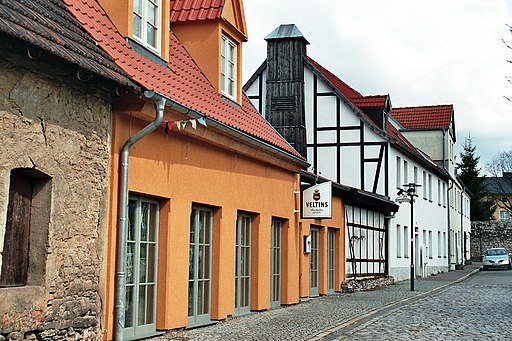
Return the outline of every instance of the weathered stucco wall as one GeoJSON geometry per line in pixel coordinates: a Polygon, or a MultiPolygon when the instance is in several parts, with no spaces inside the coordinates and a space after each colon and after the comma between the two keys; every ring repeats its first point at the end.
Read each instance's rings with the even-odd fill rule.
{"type": "Polygon", "coordinates": [[[34,272],[36,277],[26,287],[0,287],[0,339],[41,339],[45,340],[98,339],[102,333],[102,294],[100,289],[104,278],[104,241],[106,237],[107,219],[111,116],[111,100],[109,94],[96,85],[78,81],[76,77],[53,65],[29,64],[26,57],[19,58],[2,48],[0,58],[0,252],[3,247],[3,237],[5,233],[10,171],[16,168],[34,168],[50,177],[50,198],[39,211],[49,212],[48,235],[30,248],[42,248],[46,259],[44,268],[34,272]],[[45,71],[35,73],[34,69],[45,71]]]}
{"type": "Polygon", "coordinates": [[[472,222],[471,251],[471,260],[480,260],[483,253],[487,248],[494,247],[505,247],[512,253],[512,222],[483,221],[485,222],[472,222]]]}

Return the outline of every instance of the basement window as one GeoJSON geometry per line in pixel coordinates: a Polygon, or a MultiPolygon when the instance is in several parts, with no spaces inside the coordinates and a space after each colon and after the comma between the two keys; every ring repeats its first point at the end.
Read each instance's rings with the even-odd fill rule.
{"type": "Polygon", "coordinates": [[[2,250],[0,257],[0,287],[11,287],[31,285],[43,285],[46,260],[46,250],[50,217],[51,197],[51,179],[45,174],[33,169],[21,169],[11,169],[6,222],[4,226],[0,226],[2,250]]]}

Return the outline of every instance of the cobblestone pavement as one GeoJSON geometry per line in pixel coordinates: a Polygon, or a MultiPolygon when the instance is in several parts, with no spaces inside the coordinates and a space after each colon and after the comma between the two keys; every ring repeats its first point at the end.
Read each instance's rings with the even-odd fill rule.
{"type": "Polygon", "coordinates": [[[426,297],[395,308],[371,318],[361,324],[342,329],[331,335],[327,336],[324,340],[408,340],[414,339],[421,340],[512,340],[512,299],[509,292],[512,287],[512,273],[508,271],[490,271],[480,273],[457,285],[451,286],[431,297],[426,297]]]}
{"type": "MultiPolygon", "coordinates": [[[[256,313],[241,317],[229,318],[210,326],[181,331],[173,331],[151,340],[319,340],[323,338],[330,339],[334,337],[344,338],[341,332],[351,326],[367,319],[374,315],[390,310],[398,304],[401,305],[428,296],[452,283],[468,276],[473,273],[478,272],[479,263],[471,266],[466,266],[464,270],[457,270],[415,281],[415,291],[410,292],[410,281],[402,281],[390,286],[373,291],[350,293],[343,293],[315,298],[304,301],[299,304],[269,311],[256,313]]],[[[362,338],[366,337],[364,326],[361,330],[351,330],[362,338]]],[[[368,339],[376,338],[368,335],[368,339]]]]}

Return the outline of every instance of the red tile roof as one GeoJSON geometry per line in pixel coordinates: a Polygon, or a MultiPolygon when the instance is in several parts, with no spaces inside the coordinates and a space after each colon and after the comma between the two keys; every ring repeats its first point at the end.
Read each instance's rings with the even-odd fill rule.
{"type": "Polygon", "coordinates": [[[243,132],[257,139],[270,144],[303,160],[303,158],[254,108],[245,97],[241,107],[226,99],[212,86],[171,30],[170,39],[170,58],[169,69],[144,57],[134,51],[119,33],[98,3],[93,0],[63,0],[72,14],[81,22],[86,30],[98,43],[101,48],[116,61],[119,66],[135,81],[147,89],[155,91],[209,118],[243,132]]]}
{"type": "Polygon", "coordinates": [[[170,22],[178,22],[200,20],[217,19],[221,16],[225,0],[170,0],[170,22]]]}
{"type": "Polygon", "coordinates": [[[66,9],[65,5],[59,0],[2,0],[0,4],[0,31],[24,41],[95,74],[100,75],[121,84],[136,87],[125,74],[96,43],[91,37],[84,32],[82,26],[66,9]]]}
{"type": "Polygon", "coordinates": [[[406,128],[411,129],[436,129],[449,128],[452,121],[452,117],[454,109],[452,105],[437,105],[433,106],[406,107],[400,108],[393,108],[390,114],[394,117],[406,128]]]}
{"type": "Polygon", "coordinates": [[[361,108],[382,108],[386,107],[387,102],[388,98],[388,95],[374,95],[372,96],[366,96],[354,98],[351,98],[352,103],[361,108]]]}

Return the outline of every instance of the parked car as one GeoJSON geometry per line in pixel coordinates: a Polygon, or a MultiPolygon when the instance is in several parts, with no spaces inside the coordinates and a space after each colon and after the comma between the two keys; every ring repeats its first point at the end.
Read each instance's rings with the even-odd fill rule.
{"type": "Polygon", "coordinates": [[[511,270],[512,268],[512,255],[504,248],[490,248],[485,251],[483,258],[483,270],[494,269],[498,269],[503,268],[511,270]]]}

